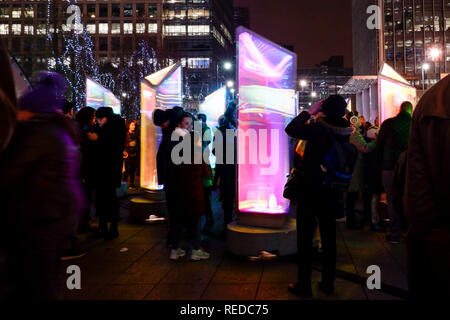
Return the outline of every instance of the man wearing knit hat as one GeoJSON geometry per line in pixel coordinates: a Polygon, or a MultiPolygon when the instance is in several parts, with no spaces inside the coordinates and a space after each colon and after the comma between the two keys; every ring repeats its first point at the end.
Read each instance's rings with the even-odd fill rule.
{"type": "Polygon", "coordinates": [[[298,272],[298,282],[289,284],[289,289],[292,293],[302,296],[311,296],[312,244],[314,221],[317,217],[319,224],[322,243],[323,255],[322,280],[319,284],[319,288],[328,294],[334,293],[335,266],[336,262],[336,234],[335,215],[340,206],[339,199],[339,191],[324,183],[322,179],[324,158],[330,151],[336,142],[355,148],[349,144],[349,137],[353,130],[348,121],[343,118],[346,112],[346,100],[339,95],[332,95],[321,104],[317,104],[308,111],[304,111],[292,121],[285,130],[288,135],[294,138],[307,141],[302,164],[299,172],[303,172],[298,198],[297,226],[298,272]],[[317,117],[314,122],[308,122],[312,116],[316,115],[321,111],[324,117],[317,117]]]}

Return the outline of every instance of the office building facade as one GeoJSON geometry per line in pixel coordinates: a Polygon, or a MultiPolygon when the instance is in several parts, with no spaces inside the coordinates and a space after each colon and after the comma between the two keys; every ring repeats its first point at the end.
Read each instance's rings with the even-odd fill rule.
{"type": "Polygon", "coordinates": [[[382,62],[386,62],[413,85],[418,88],[422,88],[422,66],[428,63],[429,69],[424,71],[425,87],[428,87],[438,81],[442,74],[450,73],[450,1],[444,0],[353,0],[353,48],[354,70],[355,75],[372,75],[378,72],[382,62]],[[367,12],[370,5],[378,5],[381,13],[380,30],[367,28],[367,22],[370,16],[367,12]]]}
{"type": "Polygon", "coordinates": [[[206,95],[214,89],[223,77],[223,70],[217,67],[224,59],[231,59],[234,53],[233,38],[234,33],[232,0],[104,0],[50,1],[55,4],[49,11],[48,1],[16,1],[0,1],[0,37],[4,39],[10,52],[16,57],[26,74],[45,68],[49,63],[51,51],[61,53],[65,46],[61,36],[61,28],[67,32],[73,32],[63,28],[71,14],[67,14],[67,5],[74,4],[80,8],[81,22],[93,41],[95,58],[101,65],[109,63],[117,67],[138,48],[141,41],[146,41],[159,57],[164,57],[170,62],[181,61],[185,71],[184,78],[188,83],[188,94],[196,97],[200,94],[206,95]],[[47,18],[50,13],[51,18],[50,31],[56,40],[51,45],[47,40],[47,18]]]}

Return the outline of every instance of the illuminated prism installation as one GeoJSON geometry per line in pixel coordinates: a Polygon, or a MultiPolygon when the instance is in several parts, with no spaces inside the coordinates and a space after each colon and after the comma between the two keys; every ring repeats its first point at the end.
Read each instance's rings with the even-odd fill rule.
{"type": "Polygon", "coordinates": [[[416,88],[413,87],[391,67],[387,64],[385,62],[378,77],[379,103],[379,118],[381,123],[387,119],[395,116],[399,113],[402,102],[409,101],[415,106],[416,98],[416,88]]]}
{"type": "Polygon", "coordinates": [[[142,188],[152,190],[162,190],[163,186],[159,185],[157,175],[156,156],[162,137],[162,133],[160,128],[154,125],[152,117],[154,109],[167,109],[176,106],[182,106],[182,66],[178,63],[145,77],[141,83],[141,175],[140,184],[142,188]]]}
{"type": "MultiPolygon", "coordinates": [[[[205,114],[207,118],[207,124],[211,130],[211,137],[215,137],[214,136],[217,130],[218,123],[218,119],[223,115],[226,109],[226,103],[227,95],[226,86],[223,87],[215,91],[206,97],[203,103],[200,104],[199,109],[199,113],[205,114]]],[[[210,150],[210,156],[209,158],[211,167],[215,168],[215,157],[212,152],[212,142],[209,146],[210,150]]]]}
{"type": "Polygon", "coordinates": [[[238,121],[239,125],[237,154],[238,158],[238,208],[240,213],[256,213],[268,215],[287,214],[289,210],[289,201],[283,197],[283,191],[290,168],[290,156],[289,139],[284,130],[287,125],[296,114],[297,101],[295,92],[296,70],[296,54],[285,49],[240,26],[237,30],[238,48],[238,80],[239,94],[238,121]]]}
{"type": "Polygon", "coordinates": [[[111,107],[115,113],[120,115],[121,111],[121,104],[120,100],[116,98],[112,92],[90,78],[86,78],[86,106],[93,107],[91,108],[97,109],[101,107],[111,107]]]}

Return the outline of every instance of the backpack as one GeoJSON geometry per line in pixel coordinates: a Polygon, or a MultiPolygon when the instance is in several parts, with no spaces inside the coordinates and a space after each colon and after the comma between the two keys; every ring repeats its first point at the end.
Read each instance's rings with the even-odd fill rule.
{"type": "Polygon", "coordinates": [[[329,138],[332,142],[331,148],[324,158],[320,166],[322,174],[321,183],[322,186],[340,190],[343,191],[347,190],[350,184],[354,169],[358,156],[358,152],[355,146],[348,141],[339,141],[332,132],[327,129],[329,138]]]}

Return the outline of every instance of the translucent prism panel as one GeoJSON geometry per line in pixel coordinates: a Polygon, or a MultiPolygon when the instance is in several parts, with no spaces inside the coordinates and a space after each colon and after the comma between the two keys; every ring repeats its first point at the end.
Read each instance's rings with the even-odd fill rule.
{"type": "Polygon", "coordinates": [[[182,106],[182,70],[180,65],[173,65],[146,77],[141,84],[141,187],[146,189],[155,190],[159,190],[163,189],[163,185],[159,185],[157,175],[156,156],[162,137],[162,132],[160,127],[154,125],[152,117],[153,112],[156,108],[164,110],[176,106],[182,106]],[[153,87],[152,83],[159,84],[153,87]]]}
{"type": "MultiPolygon", "coordinates": [[[[211,137],[207,137],[212,139],[216,133],[218,124],[218,120],[224,113],[226,109],[226,88],[225,86],[215,91],[206,97],[204,102],[200,104],[199,109],[199,113],[205,114],[207,118],[207,124],[211,130],[211,137]]],[[[215,157],[212,152],[212,143],[208,146],[210,153],[209,159],[211,167],[215,168],[215,157]]]]}
{"type": "Polygon", "coordinates": [[[379,81],[378,85],[380,96],[380,111],[379,109],[380,123],[381,123],[387,119],[396,116],[399,112],[401,103],[405,101],[410,101],[415,107],[416,97],[416,89],[410,86],[402,84],[396,81],[389,80],[385,78],[379,77],[379,81]]]}
{"type": "Polygon", "coordinates": [[[218,125],[218,121],[219,117],[223,115],[225,111],[226,107],[226,88],[225,86],[215,91],[206,97],[203,103],[200,104],[199,109],[199,113],[204,113],[207,117],[207,122],[208,126],[212,127],[216,127],[218,125]]]}
{"type": "Polygon", "coordinates": [[[250,31],[244,28],[238,28],[238,77],[239,95],[238,120],[239,124],[238,137],[238,206],[240,212],[250,212],[266,214],[284,214],[289,212],[289,201],[282,196],[285,183],[290,170],[290,156],[289,139],[284,130],[286,126],[296,114],[296,96],[295,92],[296,70],[296,55],[250,31]]]}
{"type": "Polygon", "coordinates": [[[140,182],[142,188],[154,190],[160,189],[157,178],[156,158],[158,143],[159,127],[155,126],[152,119],[152,114],[156,107],[156,90],[152,88],[142,81],[141,86],[141,159],[140,182]]]}
{"type": "Polygon", "coordinates": [[[170,75],[157,86],[157,91],[156,106],[163,109],[172,107],[177,106],[181,106],[182,102],[182,67],[178,66],[170,75]]]}
{"type": "Polygon", "coordinates": [[[105,88],[93,80],[87,77],[86,82],[86,106],[93,107],[91,108],[97,109],[101,107],[111,107],[115,113],[120,115],[121,111],[121,103],[119,99],[117,99],[111,91],[105,88]]]}

